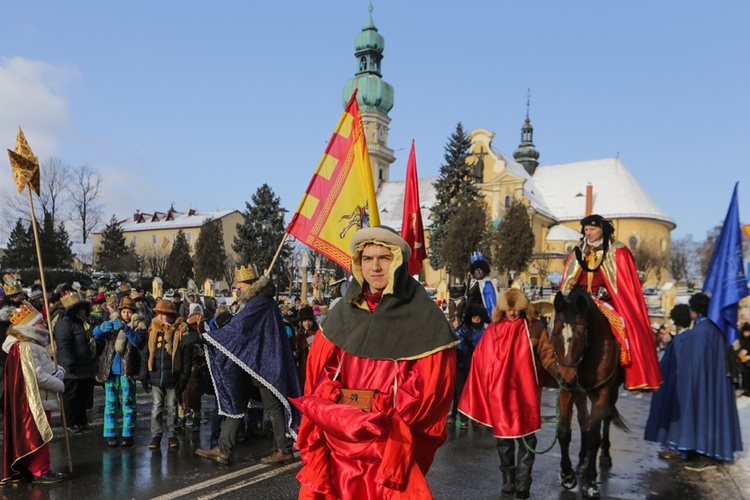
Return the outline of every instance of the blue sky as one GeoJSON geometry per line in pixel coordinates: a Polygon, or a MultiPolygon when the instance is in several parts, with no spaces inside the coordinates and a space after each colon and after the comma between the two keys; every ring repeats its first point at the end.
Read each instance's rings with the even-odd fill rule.
{"type": "MultiPolygon", "coordinates": [[[[354,38],[368,20],[368,0],[323,0],[312,2],[191,1],[69,2],[31,0],[4,4],[0,46],[0,137],[3,147],[12,149],[19,124],[40,159],[55,155],[72,165],[90,165],[104,175],[106,218],[167,209],[172,202],[177,210],[240,209],[262,183],[270,184],[287,210],[295,210],[342,111],[342,88],[358,67],[353,54],[354,38]]],[[[419,176],[437,176],[447,140],[460,120],[466,129],[485,128],[495,132],[494,146],[509,154],[517,147],[525,114],[527,88],[531,89],[531,117],[542,166],[618,156],[664,211],[678,223],[673,238],[692,234],[697,241],[724,217],[735,181],[740,181],[741,220],[750,222],[750,178],[747,148],[750,137],[749,3],[740,1],[707,2],[647,1],[614,2],[506,1],[426,2],[374,1],[373,20],[386,41],[382,77],[396,89],[389,144],[397,152],[390,179],[404,179],[410,140],[416,139],[419,176]]],[[[0,181],[4,189],[11,181],[7,157],[0,154],[0,181]]]]}

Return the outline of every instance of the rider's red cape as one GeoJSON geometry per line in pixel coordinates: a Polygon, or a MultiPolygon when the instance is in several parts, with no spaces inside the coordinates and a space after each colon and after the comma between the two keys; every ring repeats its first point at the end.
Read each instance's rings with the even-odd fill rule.
{"type": "MultiPolygon", "coordinates": [[[[625,366],[626,388],[630,390],[658,389],[663,380],[658,360],[655,343],[640,282],[632,255],[626,247],[618,245],[610,250],[614,255],[616,277],[611,275],[603,264],[596,272],[603,276],[610,296],[612,305],[618,314],[624,318],[631,358],[631,363],[625,366]]],[[[578,264],[572,252],[566,263],[564,277],[568,277],[571,273],[569,266],[578,264]]]]}

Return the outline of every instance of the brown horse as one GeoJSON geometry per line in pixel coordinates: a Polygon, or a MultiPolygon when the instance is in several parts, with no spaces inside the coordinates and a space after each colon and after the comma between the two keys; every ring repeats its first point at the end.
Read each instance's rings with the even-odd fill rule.
{"type": "Polygon", "coordinates": [[[608,320],[599,310],[590,295],[582,287],[575,287],[566,298],[559,291],[554,299],[555,319],[550,337],[563,382],[559,400],[560,420],[558,425],[561,454],[561,483],[564,488],[571,489],[578,483],[569,457],[572,411],[574,403],[579,409],[579,421],[582,433],[579,468],[585,468],[585,483],[582,488],[582,495],[587,498],[600,498],[600,491],[596,481],[597,477],[596,457],[601,448],[600,466],[611,467],[609,428],[612,422],[623,430],[629,431],[615,406],[618,396],[618,388],[624,381],[624,371],[619,362],[619,345],[611,330],[608,320]],[[585,396],[591,401],[591,409],[587,420],[581,416],[581,410],[585,408],[585,396]]]}

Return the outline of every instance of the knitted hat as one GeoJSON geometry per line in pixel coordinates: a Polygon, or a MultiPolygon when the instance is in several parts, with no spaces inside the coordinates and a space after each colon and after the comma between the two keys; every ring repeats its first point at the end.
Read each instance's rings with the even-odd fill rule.
{"type": "Polygon", "coordinates": [[[175,291],[173,294],[172,298],[176,298],[181,299],[182,297],[179,291],[175,291]]]}
{"type": "Polygon", "coordinates": [[[43,294],[42,290],[36,289],[30,292],[28,296],[28,300],[31,301],[43,298],[43,294]]]}
{"type": "Polygon", "coordinates": [[[171,300],[159,299],[154,309],[155,312],[158,313],[176,316],[177,312],[174,304],[171,300]]]}
{"type": "Polygon", "coordinates": [[[106,302],[106,293],[102,291],[99,291],[93,299],[92,303],[96,305],[97,304],[102,304],[106,302]]]}

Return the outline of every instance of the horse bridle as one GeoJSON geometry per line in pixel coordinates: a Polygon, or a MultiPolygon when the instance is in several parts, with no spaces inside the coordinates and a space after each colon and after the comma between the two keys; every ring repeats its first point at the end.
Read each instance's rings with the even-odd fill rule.
{"type": "MultiPolygon", "coordinates": [[[[586,349],[588,345],[588,323],[586,322],[565,323],[565,322],[561,320],[565,324],[577,326],[584,326],[583,333],[582,332],[584,346],[577,360],[572,363],[568,363],[561,360],[558,355],[557,350],[553,348],[553,354],[555,359],[559,365],[568,368],[577,369],[580,364],[583,360],[586,349]]],[[[553,331],[553,336],[557,336],[558,334],[553,331]]]]}

